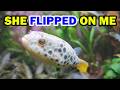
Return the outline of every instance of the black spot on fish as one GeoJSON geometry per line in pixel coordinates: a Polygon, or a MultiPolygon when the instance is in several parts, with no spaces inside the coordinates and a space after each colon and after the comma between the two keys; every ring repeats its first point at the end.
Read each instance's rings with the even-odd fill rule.
{"type": "Polygon", "coordinates": [[[67,55],[66,56],[65,54],[64,59],[67,59],[67,55]]]}
{"type": "Polygon", "coordinates": [[[63,61],[59,62],[62,64],[63,64],[63,61]]]}
{"type": "Polygon", "coordinates": [[[68,65],[68,62],[66,62],[66,65],[68,65]]]}
{"type": "Polygon", "coordinates": [[[64,64],[67,64],[67,61],[65,61],[64,64]]]}
{"type": "Polygon", "coordinates": [[[49,60],[54,60],[52,58],[49,60]]]}
{"type": "Polygon", "coordinates": [[[66,52],[66,48],[64,46],[63,51],[64,52],[66,52]]]}
{"type": "Polygon", "coordinates": [[[46,51],[46,49],[42,49],[45,51],[46,51]]]}
{"type": "Polygon", "coordinates": [[[57,62],[58,62],[58,59],[54,60],[57,62]]]}
{"type": "Polygon", "coordinates": [[[75,57],[73,57],[73,60],[75,60],[75,57]]]}
{"type": "Polygon", "coordinates": [[[57,48],[55,48],[54,50],[56,53],[57,49],[57,48]]]}
{"type": "Polygon", "coordinates": [[[63,47],[63,44],[60,44],[60,47],[63,47]]]}
{"type": "Polygon", "coordinates": [[[60,52],[63,50],[59,49],[57,50],[60,52]]]}
{"type": "Polygon", "coordinates": [[[73,62],[73,64],[76,64],[76,62],[73,62]]]}
{"type": "Polygon", "coordinates": [[[47,54],[44,54],[44,56],[47,56],[47,54]]]}
{"type": "Polygon", "coordinates": [[[59,54],[62,56],[64,54],[59,54]]]}
{"type": "Polygon", "coordinates": [[[74,58],[70,57],[70,61],[74,60],[72,59],[74,58]]]}
{"type": "Polygon", "coordinates": [[[68,55],[68,59],[70,56],[71,55],[68,55]]]}
{"type": "Polygon", "coordinates": [[[52,51],[48,51],[48,52],[51,56],[52,52],[52,51]]]}

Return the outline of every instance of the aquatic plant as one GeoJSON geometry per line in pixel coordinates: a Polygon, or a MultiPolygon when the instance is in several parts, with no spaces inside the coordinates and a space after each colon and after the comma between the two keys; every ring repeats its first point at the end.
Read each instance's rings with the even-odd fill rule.
{"type": "Polygon", "coordinates": [[[113,58],[112,60],[108,59],[104,65],[103,68],[104,66],[104,78],[107,79],[113,79],[117,78],[115,79],[120,79],[120,58],[113,58]]]}

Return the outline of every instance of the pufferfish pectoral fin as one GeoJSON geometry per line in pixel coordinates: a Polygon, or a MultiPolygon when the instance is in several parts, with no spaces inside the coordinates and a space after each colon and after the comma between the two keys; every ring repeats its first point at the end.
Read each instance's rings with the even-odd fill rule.
{"type": "Polygon", "coordinates": [[[76,67],[79,71],[81,73],[87,73],[88,68],[89,66],[87,62],[81,59],[80,58],[80,63],[76,65],[76,67]]]}

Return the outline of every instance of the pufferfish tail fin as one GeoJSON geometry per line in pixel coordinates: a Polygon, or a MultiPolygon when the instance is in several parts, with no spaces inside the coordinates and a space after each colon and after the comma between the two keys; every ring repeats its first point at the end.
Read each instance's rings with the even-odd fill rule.
{"type": "Polygon", "coordinates": [[[84,61],[85,60],[80,59],[80,63],[76,65],[76,67],[79,71],[81,73],[87,73],[88,67],[89,67],[88,62],[84,61]]]}

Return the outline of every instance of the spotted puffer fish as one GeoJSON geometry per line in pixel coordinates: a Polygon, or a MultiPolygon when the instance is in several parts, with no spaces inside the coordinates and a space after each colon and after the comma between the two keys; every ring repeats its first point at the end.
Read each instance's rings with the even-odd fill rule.
{"type": "Polygon", "coordinates": [[[79,58],[74,50],[67,42],[60,38],[56,36],[49,34],[48,34],[44,32],[36,31],[33,31],[29,32],[29,33],[22,37],[22,43],[25,49],[30,53],[36,57],[37,59],[41,60],[46,63],[50,63],[61,66],[73,66],[77,68],[80,72],[81,73],[87,73],[88,66],[89,66],[87,62],[79,58]]]}

